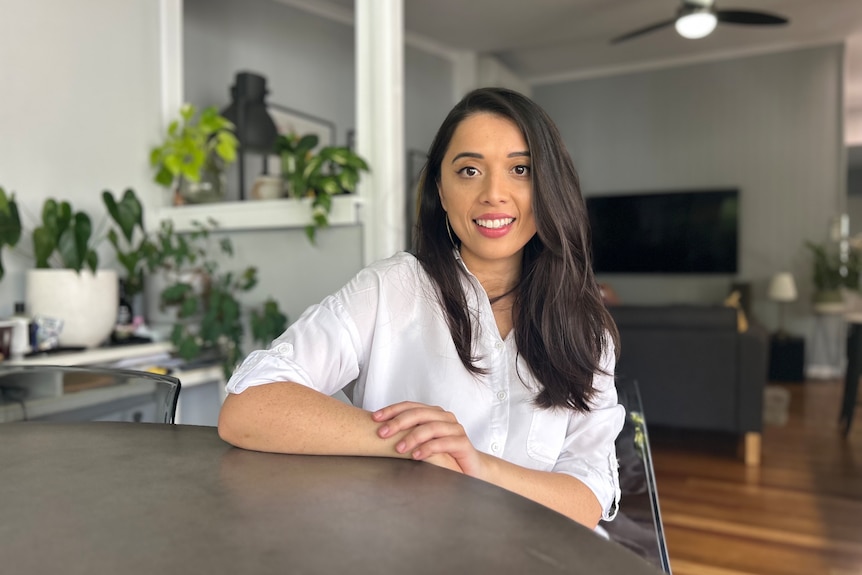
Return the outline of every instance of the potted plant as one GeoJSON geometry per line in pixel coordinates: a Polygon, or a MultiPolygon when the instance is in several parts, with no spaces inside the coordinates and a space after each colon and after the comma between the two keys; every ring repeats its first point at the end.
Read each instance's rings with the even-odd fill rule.
{"type": "Polygon", "coordinates": [[[31,232],[36,269],[28,270],[26,278],[26,299],[30,314],[63,321],[59,334],[59,345],[65,347],[92,347],[101,344],[110,334],[116,322],[118,295],[117,273],[113,270],[99,269],[92,224],[88,214],[73,209],[69,202],[47,198],[43,204],[40,224],[31,232]]]}
{"type": "Polygon", "coordinates": [[[232,242],[226,237],[216,241],[212,234],[217,228],[217,223],[211,219],[207,224],[196,223],[196,230],[186,234],[177,233],[170,221],[163,221],[156,232],[148,234],[144,228],[141,206],[133,190],[127,189],[119,202],[110,191],[103,192],[103,200],[110,216],[119,232],[113,228],[108,232],[108,237],[124,270],[127,282],[142,289],[144,277],[157,275],[163,279],[156,298],[160,308],[173,311],[171,340],[181,358],[192,360],[208,352],[216,354],[222,363],[227,378],[242,355],[241,345],[245,332],[245,316],[247,312],[253,340],[266,346],[286,328],[287,318],[270,297],[260,309],[244,310],[239,301],[240,294],[251,291],[257,283],[257,268],[250,266],[238,273],[221,270],[220,258],[233,256],[232,242]]]}
{"type": "MultiPolygon", "coordinates": [[[[199,224],[196,230],[184,236],[174,232],[170,222],[163,222],[156,242],[160,255],[159,266],[163,272],[169,272],[173,280],[160,292],[161,305],[176,310],[176,321],[171,332],[171,340],[180,357],[189,360],[209,351],[216,353],[221,360],[226,379],[230,376],[235,366],[242,356],[241,344],[245,331],[242,307],[238,299],[240,295],[253,289],[257,283],[257,267],[250,266],[238,273],[221,270],[218,256],[233,256],[233,247],[229,238],[221,238],[214,252],[210,233],[215,229],[215,223],[210,221],[209,226],[199,224]]],[[[261,310],[251,310],[252,335],[254,339],[265,346],[286,329],[287,318],[279,309],[277,303],[269,298],[261,310]]]]}
{"type": "Polygon", "coordinates": [[[175,187],[174,203],[179,204],[223,200],[225,185],[224,168],[235,161],[238,141],[234,133],[234,125],[211,107],[204,109],[198,118],[196,107],[186,103],[180,110],[180,118],[170,123],[163,143],[151,150],[150,164],[156,170],[155,181],[166,188],[175,187]]]}
{"type": "MultiPolygon", "coordinates": [[[[0,186],[0,256],[4,246],[12,247],[16,246],[20,239],[22,232],[22,228],[17,204],[15,200],[14,194],[7,195],[2,186],[0,186]]],[[[5,271],[0,258],[0,281],[4,277],[5,271]]]]}
{"type": "Polygon", "coordinates": [[[123,282],[125,295],[132,299],[143,292],[145,272],[154,270],[158,261],[158,252],[143,224],[143,208],[133,189],[127,189],[118,201],[108,189],[102,193],[103,204],[115,226],[108,231],[107,237],[113,248],[124,273],[123,282]]]}
{"type": "Polygon", "coordinates": [[[276,151],[281,159],[281,174],[286,186],[288,195],[295,198],[312,197],[312,221],[306,228],[306,233],[310,241],[314,243],[317,229],[328,225],[328,216],[331,210],[333,195],[354,192],[362,172],[370,171],[367,162],[348,147],[328,146],[323,148],[316,154],[312,151],[317,147],[319,140],[317,136],[312,134],[301,136],[295,133],[279,136],[276,143],[276,151]]]}
{"type": "Polygon", "coordinates": [[[814,308],[828,311],[837,307],[843,307],[844,296],[843,291],[848,290],[859,291],[860,283],[860,272],[862,272],[862,259],[858,250],[849,248],[846,260],[842,260],[837,244],[819,244],[808,241],[806,245],[813,257],[812,278],[815,290],[813,297],[814,308]]]}

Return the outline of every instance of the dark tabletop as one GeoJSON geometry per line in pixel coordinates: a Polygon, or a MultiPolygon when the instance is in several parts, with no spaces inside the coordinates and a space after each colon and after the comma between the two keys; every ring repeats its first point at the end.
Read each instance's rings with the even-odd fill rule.
{"type": "Polygon", "coordinates": [[[250,452],[230,447],[219,439],[214,427],[103,422],[99,423],[16,423],[0,425],[0,554],[4,572],[20,574],[53,573],[97,575],[104,574],[171,573],[243,574],[276,573],[361,575],[455,573],[499,574],[586,573],[654,574],[659,572],[630,552],[547,508],[487,483],[423,463],[385,458],[294,456],[250,452]]]}

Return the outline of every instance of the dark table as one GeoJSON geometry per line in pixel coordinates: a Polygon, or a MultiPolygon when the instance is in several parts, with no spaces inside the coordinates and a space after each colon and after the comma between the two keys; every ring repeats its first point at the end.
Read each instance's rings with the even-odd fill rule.
{"type": "Polygon", "coordinates": [[[94,422],[90,423],[14,423],[0,425],[0,556],[5,571],[22,575],[56,573],[88,575],[154,573],[258,574],[262,573],[361,574],[491,573],[496,574],[587,573],[654,574],[658,571],[622,547],[544,507],[492,485],[424,463],[384,458],[295,456],[251,452],[230,447],[219,439],[215,428],[159,424],[94,422]]]}

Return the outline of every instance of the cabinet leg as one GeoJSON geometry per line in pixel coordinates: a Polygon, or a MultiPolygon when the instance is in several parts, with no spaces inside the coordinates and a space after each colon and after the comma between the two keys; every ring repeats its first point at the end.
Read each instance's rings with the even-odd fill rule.
{"type": "Polygon", "coordinates": [[[743,443],[743,453],[744,461],[747,466],[759,466],[761,462],[761,433],[755,432],[748,432],[744,434],[743,443]]]}

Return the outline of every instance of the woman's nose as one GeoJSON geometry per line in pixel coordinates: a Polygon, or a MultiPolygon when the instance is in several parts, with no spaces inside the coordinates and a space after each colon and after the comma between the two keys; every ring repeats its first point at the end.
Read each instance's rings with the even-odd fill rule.
{"type": "Polygon", "coordinates": [[[481,202],[493,205],[505,203],[508,197],[507,183],[505,177],[492,172],[485,179],[481,194],[479,198],[481,202]]]}

